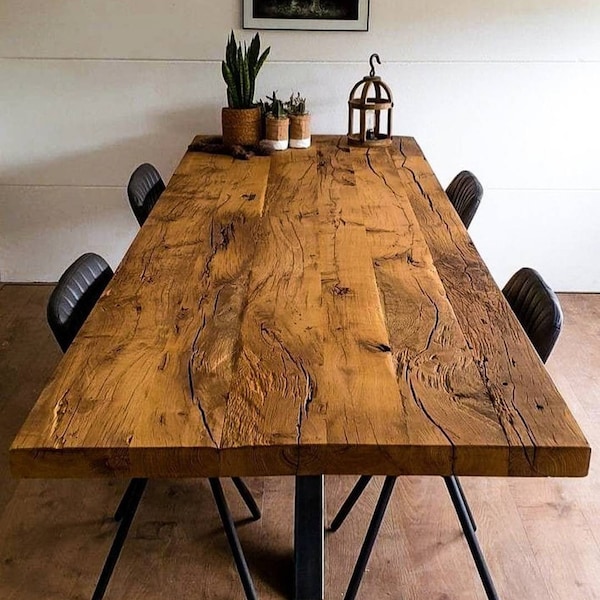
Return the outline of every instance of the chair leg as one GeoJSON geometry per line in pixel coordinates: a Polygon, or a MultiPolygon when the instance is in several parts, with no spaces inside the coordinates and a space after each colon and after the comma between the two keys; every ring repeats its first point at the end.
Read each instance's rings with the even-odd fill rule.
{"type": "Polygon", "coordinates": [[[237,477],[233,477],[232,480],[240,495],[244,501],[246,505],[252,514],[253,520],[257,520],[261,518],[261,512],[255,500],[250,491],[245,484],[241,478],[237,477]]]}
{"type": "Polygon", "coordinates": [[[494,586],[491,575],[489,571],[469,517],[466,507],[460,492],[455,478],[451,477],[443,477],[461,525],[486,593],[488,600],[500,600],[494,586]]]}
{"type": "Polygon", "coordinates": [[[131,498],[136,488],[135,479],[131,479],[129,483],[127,488],[123,495],[114,515],[114,521],[120,521],[128,510],[129,508],[131,498]]]}
{"type": "Polygon", "coordinates": [[[372,476],[363,475],[365,476],[361,476],[340,508],[338,512],[332,521],[329,528],[332,531],[337,531],[344,521],[370,481],[372,476]]]}
{"type": "Polygon", "coordinates": [[[379,530],[396,481],[396,476],[387,476],[385,480],[372,518],[350,581],[345,595],[344,600],[354,600],[356,596],[376,538],[379,530]]]}
{"type": "Polygon", "coordinates": [[[474,531],[477,531],[477,526],[473,516],[472,512],[468,503],[463,489],[459,479],[455,476],[450,476],[451,480],[452,478],[456,484],[457,489],[464,504],[469,520],[474,531]]]}
{"type": "Polygon", "coordinates": [[[249,570],[246,562],[232,517],[224,495],[219,478],[208,478],[211,488],[219,513],[234,559],[246,596],[247,600],[257,600],[257,596],[249,570]]]}
{"type": "Polygon", "coordinates": [[[92,597],[92,600],[102,600],[117,562],[122,548],[148,480],[146,479],[134,478],[130,483],[121,504],[127,495],[127,501],[121,511],[119,526],[92,597]]]}

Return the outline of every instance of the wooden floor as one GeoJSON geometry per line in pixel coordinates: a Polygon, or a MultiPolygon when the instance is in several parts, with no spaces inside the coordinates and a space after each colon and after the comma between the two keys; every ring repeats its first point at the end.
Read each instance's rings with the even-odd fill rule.
{"type": "MultiPolygon", "coordinates": [[[[89,599],[116,527],[111,516],[127,483],[123,481],[12,480],[7,465],[7,448],[61,355],[45,323],[45,306],[51,287],[0,284],[0,465],[0,600],[89,599]]],[[[570,480],[514,479],[462,480],[479,526],[478,534],[501,598],[505,600],[579,600],[600,598],[600,474],[593,449],[591,473],[587,478],[570,480]]],[[[106,599],[226,599],[243,597],[206,480],[161,480],[149,484],[107,594],[106,599]]],[[[430,477],[399,480],[361,589],[360,599],[477,600],[485,597],[442,480],[430,477]]],[[[547,366],[593,447],[600,443],[600,295],[560,295],[565,315],[564,331],[547,366]]],[[[293,564],[292,537],[293,481],[290,477],[248,480],[263,509],[263,518],[257,523],[244,522],[247,514],[230,482],[226,482],[226,491],[261,599],[275,599],[289,597],[293,564]]],[[[342,598],[381,481],[377,480],[339,532],[327,535],[326,598],[342,598]]],[[[354,478],[328,477],[326,487],[329,519],[352,485],[354,478]]]]}

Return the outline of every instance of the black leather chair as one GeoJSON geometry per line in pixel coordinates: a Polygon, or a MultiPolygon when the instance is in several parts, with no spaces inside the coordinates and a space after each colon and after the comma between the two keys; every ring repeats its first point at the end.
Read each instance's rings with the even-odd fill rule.
{"type": "Polygon", "coordinates": [[[483,187],[475,175],[468,171],[464,170],[457,174],[451,182],[446,190],[447,195],[457,212],[466,228],[468,228],[480,204],[483,194],[483,187]]]}
{"type": "Polygon", "coordinates": [[[137,167],[130,177],[127,189],[128,198],[132,209],[140,226],[142,226],[150,213],[155,204],[165,189],[165,185],[159,173],[155,167],[147,162],[137,167]]]}
{"type": "Polygon", "coordinates": [[[503,293],[508,302],[527,334],[543,362],[547,360],[558,338],[562,327],[563,317],[559,301],[555,293],[546,283],[538,272],[531,268],[525,267],[515,273],[504,286],[503,293]]]}
{"type": "MultiPolygon", "coordinates": [[[[556,295],[537,272],[530,268],[522,268],[513,275],[503,289],[503,294],[531,341],[543,362],[547,360],[556,342],[561,330],[563,318],[559,301],[556,295]]],[[[454,476],[445,476],[444,480],[466,538],[488,599],[498,600],[498,596],[475,534],[476,525],[458,478],[454,476]]],[[[354,600],[356,596],[396,480],[396,476],[387,476],[385,480],[345,596],[345,600],[354,600]]],[[[335,532],[341,525],[370,481],[373,476],[361,476],[331,523],[330,530],[335,532]]]]}
{"type": "MultiPolygon", "coordinates": [[[[47,317],[49,325],[63,351],[67,350],[113,276],[113,271],[102,257],[92,252],[83,255],[67,268],[51,295],[47,307],[47,317]]],[[[131,480],[114,515],[115,521],[121,521],[93,595],[93,600],[99,600],[103,597],[147,483],[146,478],[136,478],[131,480]]],[[[209,482],[222,521],[247,598],[253,600],[257,597],[235,528],[220,482],[219,478],[210,478],[209,482]]],[[[260,519],[261,513],[249,490],[240,478],[231,478],[255,520],[260,519]]]]}
{"type": "Polygon", "coordinates": [[[47,307],[47,320],[51,329],[63,352],[67,350],[104,290],[112,278],[113,272],[109,265],[100,255],[88,253],[80,257],[68,267],[61,277],[50,297],[47,307]]]}

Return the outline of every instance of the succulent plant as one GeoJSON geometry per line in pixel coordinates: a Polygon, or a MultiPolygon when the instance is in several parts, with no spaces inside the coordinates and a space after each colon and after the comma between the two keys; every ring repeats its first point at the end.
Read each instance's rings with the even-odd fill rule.
{"type": "Polygon", "coordinates": [[[306,109],[306,98],[301,97],[298,91],[295,96],[292,92],[289,99],[285,104],[286,112],[290,115],[296,116],[300,116],[308,114],[308,112],[306,109]]]}
{"type": "Polygon", "coordinates": [[[269,54],[270,46],[260,55],[260,40],[258,32],[254,37],[248,47],[237,42],[232,30],[226,48],[225,59],[222,63],[222,74],[227,87],[228,107],[233,108],[252,108],[254,104],[255,83],[257,75],[269,54]]]}
{"type": "Polygon", "coordinates": [[[267,96],[267,102],[262,102],[264,114],[271,115],[277,119],[282,119],[287,117],[287,113],[285,105],[276,95],[276,91],[273,91],[272,96],[267,96]]]}

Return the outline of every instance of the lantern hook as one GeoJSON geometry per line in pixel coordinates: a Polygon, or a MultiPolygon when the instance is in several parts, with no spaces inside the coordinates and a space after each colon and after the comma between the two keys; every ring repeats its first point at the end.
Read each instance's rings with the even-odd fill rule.
{"type": "Polygon", "coordinates": [[[375,67],[373,63],[374,59],[380,65],[381,65],[381,61],[379,56],[376,52],[370,56],[369,60],[370,68],[371,66],[370,73],[370,77],[374,77],[375,75],[375,67]]]}

